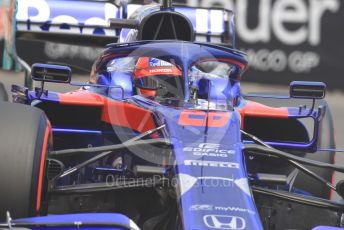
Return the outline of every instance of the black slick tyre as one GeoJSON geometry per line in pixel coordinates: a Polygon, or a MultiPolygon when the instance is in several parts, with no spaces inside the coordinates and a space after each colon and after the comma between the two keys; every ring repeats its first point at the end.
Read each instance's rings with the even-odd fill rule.
{"type": "Polygon", "coordinates": [[[11,102],[0,102],[0,157],[1,161],[0,172],[0,221],[4,221],[7,211],[9,211],[12,218],[18,218],[34,216],[39,214],[44,209],[45,183],[44,174],[47,151],[49,144],[50,135],[51,131],[49,123],[43,111],[26,105],[10,103],[11,102]]]}

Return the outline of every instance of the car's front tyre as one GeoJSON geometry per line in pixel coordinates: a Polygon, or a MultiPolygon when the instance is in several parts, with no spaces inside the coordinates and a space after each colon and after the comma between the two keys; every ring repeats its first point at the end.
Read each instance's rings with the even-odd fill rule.
{"type": "Polygon", "coordinates": [[[50,139],[51,129],[48,120],[43,111],[26,105],[10,103],[11,102],[0,102],[0,159],[1,163],[0,170],[0,221],[4,221],[7,212],[8,210],[13,218],[18,218],[38,215],[44,208],[43,202],[46,190],[45,175],[44,176],[46,157],[50,139]]]}

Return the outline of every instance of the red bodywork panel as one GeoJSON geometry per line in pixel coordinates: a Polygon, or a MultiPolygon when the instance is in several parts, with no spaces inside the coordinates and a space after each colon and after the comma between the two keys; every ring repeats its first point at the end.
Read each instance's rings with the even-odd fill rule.
{"type": "Polygon", "coordinates": [[[244,119],[249,116],[252,117],[258,117],[283,118],[288,119],[289,114],[288,113],[288,108],[283,107],[279,108],[270,107],[256,102],[251,101],[247,101],[247,103],[243,108],[239,109],[238,110],[241,116],[241,126],[243,129],[244,125],[244,119]]]}
{"type": "Polygon", "coordinates": [[[68,93],[62,94],[58,94],[59,99],[59,103],[65,105],[70,105],[89,106],[104,106],[104,102],[105,98],[103,96],[84,90],[77,90],[68,93]]]}
{"type": "Polygon", "coordinates": [[[78,90],[69,93],[63,94],[58,94],[60,104],[68,105],[85,106],[91,106],[102,107],[102,112],[101,119],[102,121],[112,125],[128,128],[134,130],[138,132],[143,132],[147,131],[156,127],[153,117],[151,112],[137,106],[130,104],[126,102],[113,100],[97,94],[88,91],[82,90],[78,90]]]}
{"type": "Polygon", "coordinates": [[[208,125],[209,127],[213,127],[217,128],[225,126],[228,122],[229,122],[231,113],[227,112],[209,112],[208,116],[207,117],[207,112],[203,111],[193,110],[186,110],[181,113],[179,119],[178,124],[184,126],[204,126],[208,125]]]}
{"type": "Polygon", "coordinates": [[[156,127],[155,123],[152,116],[151,112],[137,106],[124,102],[107,99],[104,104],[102,116],[102,121],[103,121],[112,125],[118,126],[125,127],[132,129],[139,132],[144,132],[152,129],[156,127]]]}
{"type": "MultiPolygon", "coordinates": [[[[84,90],[79,90],[64,94],[58,94],[60,104],[68,105],[89,106],[103,107],[102,112],[101,120],[112,125],[129,128],[139,132],[144,132],[156,127],[151,112],[139,107],[126,102],[118,101],[84,90]]],[[[246,105],[238,110],[241,116],[242,126],[243,127],[244,118],[249,116],[252,117],[288,118],[288,108],[277,108],[271,107],[252,101],[248,101],[246,105]]],[[[205,121],[204,117],[204,112],[200,111],[187,110],[187,111],[182,112],[179,121],[179,125],[186,125],[205,126],[205,121]]],[[[209,121],[208,125],[214,127],[223,127],[229,120],[229,114],[225,113],[217,114],[219,113],[210,113],[209,121]],[[221,119],[217,119],[218,116],[221,119]]]]}

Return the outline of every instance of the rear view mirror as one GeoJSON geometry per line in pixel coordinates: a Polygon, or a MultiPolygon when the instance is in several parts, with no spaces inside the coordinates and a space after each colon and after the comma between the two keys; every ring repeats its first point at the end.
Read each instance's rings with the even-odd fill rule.
{"type": "Polygon", "coordinates": [[[31,74],[33,80],[38,81],[48,82],[63,83],[70,83],[71,79],[71,76],[72,72],[70,67],[66,66],[43,64],[37,63],[32,65],[31,74]]]}
{"type": "Polygon", "coordinates": [[[301,81],[300,81],[293,81],[290,85],[290,97],[292,98],[311,99],[322,99],[325,97],[326,91],[326,84],[322,82],[301,81]]]}

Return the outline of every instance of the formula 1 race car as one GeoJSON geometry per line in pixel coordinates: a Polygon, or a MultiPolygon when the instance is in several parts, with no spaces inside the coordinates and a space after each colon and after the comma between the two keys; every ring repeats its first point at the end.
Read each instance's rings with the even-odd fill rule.
{"type": "MultiPolygon", "coordinates": [[[[150,4],[137,9],[128,20],[126,15],[129,6],[123,3],[118,17],[110,19],[112,27],[119,33],[118,42],[109,44],[94,63],[88,83],[72,83],[72,70],[68,66],[39,63],[33,64],[30,72],[33,80],[42,84],[32,90],[22,86],[12,85],[13,102],[0,102],[0,184],[0,228],[9,229],[240,229],[340,229],[343,225],[344,203],[331,200],[331,190],[344,197],[344,182],[340,181],[335,185],[331,182],[333,171],[344,172],[344,167],[333,164],[335,148],[332,116],[324,99],[326,84],[319,82],[291,82],[289,96],[254,94],[242,94],[239,82],[248,64],[246,54],[235,48],[235,32],[232,12],[219,9],[198,9],[173,6],[170,1],[164,1],[162,5],[150,4]],[[223,19],[220,31],[203,34],[196,19],[205,15],[209,19],[207,26],[220,23],[211,21],[212,15],[223,19]],[[45,90],[45,82],[76,85],[81,88],[66,94],[45,90]],[[197,36],[204,36],[207,43],[197,41],[197,36]]],[[[66,33],[61,34],[50,31],[57,28],[71,28],[76,25],[61,21],[67,18],[71,20],[74,7],[96,11],[96,6],[110,4],[102,2],[74,1],[50,1],[41,0],[39,4],[48,4],[56,19],[37,22],[17,19],[18,36],[41,39],[71,40],[82,35],[66,33]],[[31,28],[45,28],[47,31],[32,31],[31,28]],[[55,15],[63,10],[63,16],[55,15]]],[[[107,41],[110,37],[93,35],[85,38],[87,43],[107,41]]],[[[90,31],[91,26],[86,25],[82,29],[90,31]]],[[[93,25],[95,32],[102,28],[93,25]]]]}

